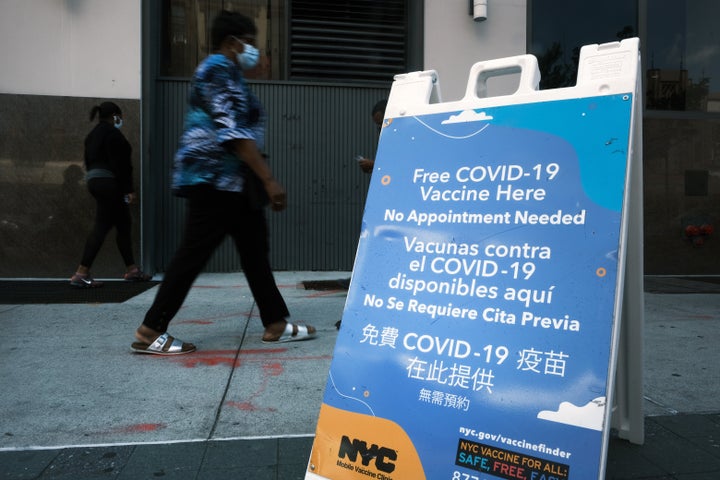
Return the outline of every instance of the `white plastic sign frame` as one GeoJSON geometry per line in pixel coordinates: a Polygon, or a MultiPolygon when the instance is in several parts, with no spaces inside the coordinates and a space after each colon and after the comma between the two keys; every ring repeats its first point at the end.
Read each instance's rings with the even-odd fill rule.
{"type": "MultiPolygon", "coordinates": [[[[639,159],[640,99],[638,39],[581,48],[577,85],[569,88],[538,91],[539,75],[536,58],[526,55],[476,63],[471,69],[466,94],[461,101],[442,103],[435,71],[416,72],[397,76],[390,92],[353,273],[305,479],[495,479],[555,480],[604,478],[622,317],[634,325],[623,346],[642,342],[642,202],[639,159]],[[519,88],[513,95],[486,98],[484,88],[489,77],[520,72],[519,88]]],[[[637,414],[637,393],[626,387],[636,382],[641,359],[631,358],[622,372],[622,415],[637,414]]],[[[637,426],[621,418],[621,432],[637,441],[637,426]]]]}

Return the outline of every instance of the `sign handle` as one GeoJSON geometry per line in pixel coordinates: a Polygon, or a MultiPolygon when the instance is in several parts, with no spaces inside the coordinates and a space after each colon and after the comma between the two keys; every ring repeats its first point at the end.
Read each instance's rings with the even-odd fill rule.
{"type": "Polygon", "coordinates": [[[540,73],[537,60],[535,56],[527,54],[511,57],[509,57],[475,63],[471,68],[466,92],[463,101],[470,101],[487,97],[487,81],[489,78],[520,73],[520,79],[518,88],[514,94],[526,94],[535,92],[538,90],[540,79],[540,73]]]}

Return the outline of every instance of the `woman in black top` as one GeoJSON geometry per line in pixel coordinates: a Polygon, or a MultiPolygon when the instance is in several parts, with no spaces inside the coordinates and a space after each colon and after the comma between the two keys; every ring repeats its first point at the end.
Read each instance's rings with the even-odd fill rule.
{"type": "Polygon", "coordinates": [[[97,207],[94,227],[87,239],[80,264],[70,281],[71,285],[80,288],[92,288],[102,286],[103,282],[95,281],[90,274],[90,269],[109,231],[115,226],[117,231],[116,243],[126,266],[125,281],[146,281],[150,279],[135,263],[131,242],[131,218],[128,204],[135,202],[135,197],[132,178],[131,145],[120,131],[122,123],[122,111],[114,102],[104,102],[92,108],[90,115],[91,122],[96,116],[100,118],[97,124],[85,139],[85,152],[84,161],[87,172],[86,177],[88,189],[96,201],[97,207]]]}

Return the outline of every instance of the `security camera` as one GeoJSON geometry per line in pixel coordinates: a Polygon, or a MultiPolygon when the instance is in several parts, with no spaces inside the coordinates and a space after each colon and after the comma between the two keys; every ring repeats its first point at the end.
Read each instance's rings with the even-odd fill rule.
{"type": "Polygon", "coordinates": [[[474,21],[479,22],[487,20],[487,0],[473,0],[473,8],[472,13],[474,21]]]}

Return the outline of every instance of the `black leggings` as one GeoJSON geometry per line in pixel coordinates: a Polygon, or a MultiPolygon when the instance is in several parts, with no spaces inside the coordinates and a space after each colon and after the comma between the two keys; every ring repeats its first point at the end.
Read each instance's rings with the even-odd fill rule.
{"type": "Polygon", "coordinates": [[[198,193],[187,200],[187,215],[183,239],[167,269],[154,301],[143,321],[144,325],[158,332],[165,332],[170,322],[182,305],[193,283],[226,235],[231,235],[240,258],[241,266],[257,306],[264,326],[283,321],[289,314],[286,304],[276,285],[269,261],[269,247],[267,223],[263,209],[251,209],[243,194],[208,189],[198,193]]]}
{"type": "Polygon", "coordinates": [[[117,230],[116,243],[126,267],[135,264],[132,248],[131,237],[131,217],[128,205],[124,202],[124,194],[120,190],[115,179],[111,178],[93,178],[88,181],[88,189],[96,201],[97,206],[94,226],[86,241],[82,256],[81,265],[90,268],[101,248],[108,233],[114,226],[117,230]]]}

